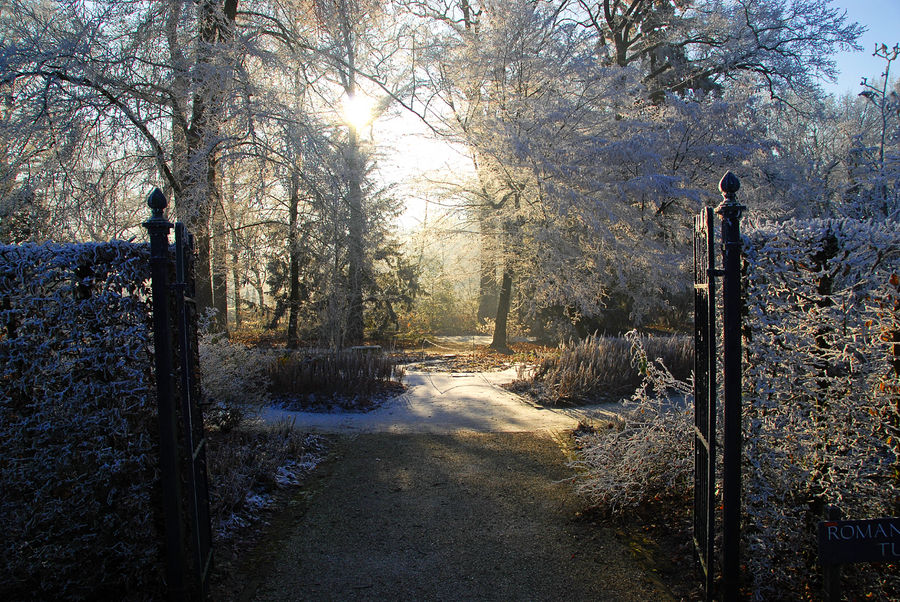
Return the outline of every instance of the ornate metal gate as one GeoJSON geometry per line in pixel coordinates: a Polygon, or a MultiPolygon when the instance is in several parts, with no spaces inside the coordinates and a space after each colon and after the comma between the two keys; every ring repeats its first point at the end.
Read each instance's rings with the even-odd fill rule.
{"type": "Polygon", "coordinates": [[[695,218],[694,233],[694,279],[695,323],[694,440],[695,470],[694,479],[694,541],[705,578],[705,588],[708,593],[712,591],[714,572],[715,499],[716,387],[716,323],[715,282],[716,278],[714,244],[714,214],[712,208],[707,207],[695,218]]]}
{"type": "Polygon", "coordinates": [[[160,189],[155,189],[147,199],[153,215],[143,224],[150,234],[155,359],[160,435],[161,480],[166,532],[166,574],[169,597],[174,600],[204,599],[206,595],[212,560],[212,548],[206,463],[206,440],[200,406],[199,369],[196,308],[193,299],[193,259],[192,238],[182,223],[175,223],[175,282],[170,285],[168,279],[172,265],[168,235],[173,226],[163,215],[167,202],[160,189]],[[188,491],[181,491],[183,482],[188,491]],[[175,315],[170,315],[170,303],[175,315]]]}

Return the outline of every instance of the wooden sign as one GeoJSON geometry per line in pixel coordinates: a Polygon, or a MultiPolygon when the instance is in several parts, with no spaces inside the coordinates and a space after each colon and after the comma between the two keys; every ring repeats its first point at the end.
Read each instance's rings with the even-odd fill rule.
{"type": "Polygon", "coordinates": [[[818,532],[819,562],[824,565],[844,564],[859,562],[893,562],[900,561],[900,517],[888,517],[879,519],[823,521],[818,524],[818,532]]]}

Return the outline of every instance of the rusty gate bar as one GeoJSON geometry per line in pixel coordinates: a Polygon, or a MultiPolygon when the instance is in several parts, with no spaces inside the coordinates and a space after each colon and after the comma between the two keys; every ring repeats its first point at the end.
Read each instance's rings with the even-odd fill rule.
{"type": "Polygon", "coordinates": [[[170,335],[168,273],[170,265],[168,235],[173,225],[163,216],[167,202],[162,192],[157,187],[148,195],[147,203],[151,211],[151,217],[142,224],[149,234],[150,242],[151,289],[154,324],[154,351],[159,427],[159,447],[163,514],[165,523],[166,581],[168,596],[170,600],[183,600],[185,596],[185,559],[182,545],[183,533],[181,518],[181,491],[178,465],[176,413],[172,380],[172,344],[170,335]]]}
{"type": "Polygon", "coordinates": [[[740,182],[734,174],[727,172],[722,179],[719,186],[724,201],[715,209],[722,219],[723,311],[723,386],[724,408],[723,463],[723,554],[723,599],[728,600],[738,600],[740,584],[741,463],[742,447],[741,306],[741,250],[740,219],[745,207],[736,202],[736,194],[740,187],[740,182]]]}
{"type": "Polygon", "coordinates": [[[711,598],[714,575],[715,501],[716,389],[716,337],[714,215],[713,210],[707,207],[695,218],[694,237],[694,281],[695,323],[694,440],[695,470],[694,475],[694,542],[704,575],[707,598],[711,598]]]}
{"type": "Polygon", "coordinates": [[[191,544],[193,555],[194,585],[200,598],[205,598],[208,590],[208,579],[212,563],[211,527],[209,513],[208,485],[206,463],[206,441],[202,414],[199,404],[199,385],[197,378],[199,368],[196,357],[197,347],[196,310],[193,298],[193,239],[183,223],[177,222],[175,226],[176,278],[172,288],[175,294],[180,363],[181,389],[181,405],[184,445],[188,458],[187,478],[191,544]]]}

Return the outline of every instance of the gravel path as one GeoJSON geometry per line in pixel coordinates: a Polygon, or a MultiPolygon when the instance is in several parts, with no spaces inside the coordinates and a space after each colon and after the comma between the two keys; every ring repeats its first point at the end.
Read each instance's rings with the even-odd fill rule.
{"type": "Polygon", "coordinates": [[[570,483],[560,482],[571,474],[557,436],[549,431],[480,433],[463,431],[452,433],[363,433],[338,436],[333,457],[320,468],[309,491],[271,525],[266,541],[248,562],[252,577],[237,597],[241,600],[664,600],[672,599],[653,576],[642,569],[612,531],[577,516],[584,503],[573,495],[570,483]]]}
{"type": "Polygon", "coordinates": [[[292,420],[297,428],[309,431],[339,433],[453,433],[462,430],[481,432],[514,432],[573,429],[580,422],[606,418],[620,409],[620,404],[607,404],[590,408],[549,408],[527,403],[520,397],[502,388],[501,384],[510,382],[516,378],[516,370],[512,368],[504,371],[471,373],[409,371],[403,380],[408,390],[398,397],[388,400],[375,410],[363,413],[331,413],[291,411],[268,407],[261,414],[262,421],[271,423],[284,419],[292,420]]]}

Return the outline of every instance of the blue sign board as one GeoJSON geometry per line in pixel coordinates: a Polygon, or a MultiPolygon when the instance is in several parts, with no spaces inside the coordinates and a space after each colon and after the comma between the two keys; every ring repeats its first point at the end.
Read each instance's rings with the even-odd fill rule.
{"type": "Polygon", "coordinates": [[[818,526],[819,562],[824,565],[844,564],[858,562],[893,562],[900,561],[900,518],[896,517],[880,518],[879,519],[857,520],[821,521],[818,526]]]}

